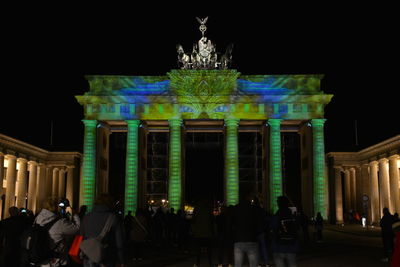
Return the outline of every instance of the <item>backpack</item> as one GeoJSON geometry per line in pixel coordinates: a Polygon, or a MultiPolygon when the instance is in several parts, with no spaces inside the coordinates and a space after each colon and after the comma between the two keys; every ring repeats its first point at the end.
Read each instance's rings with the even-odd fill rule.
{"type": "Polygon", "coordinates": [[[26,259],[29,263],[38,264],[42,263],[47,260],[54,257],[55,253],[50,247],[50,240],[49,229],[58,221],[58,217],[50,222],[42,226],[38,224],[34,224],[28,229],[24,231],[21,237],[21,246],[27,257],[26,259]]]}
{"type": "Polygon", "coordinates": [[[88,259],[92,262],[99,264],[104,260],[107,255],[106,251],[109,247],[110,246],[106,243],[102,243],[103,239],[110,230],[114,221],[115,216],[111,214],[110,214],[107,219],[105,224],[101,232],[97,237],[93,237],[85,239],[81,242],[80,247],[80,248],[84,255],[86,255],[88,259]]]}
{"type": "Polygon", "coordinates": [[[298,224],[296,220],[293,216],[288,216],[286,217],[280,217],[279,219],[279,223],[276,236],[277,238],[277,242],[280,244],[292,244],[297,240],[298,224]]]}

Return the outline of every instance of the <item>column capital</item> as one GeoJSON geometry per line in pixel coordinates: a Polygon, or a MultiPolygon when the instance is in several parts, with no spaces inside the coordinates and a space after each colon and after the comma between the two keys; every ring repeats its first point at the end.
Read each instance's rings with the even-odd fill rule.
{"type": "Polygon", "coordinates": [[[371,166],[377,166],[379,164],[378,161],[372,161],[368,164],[371,166]]]}
{"type": "Polygon", "coordinates": [[[74,169],[75,167],[75,165],[68,165],[67,167],[68,171],[70,169],[74,169]]]}
{"type": "Polygon", "coordinates": [[[232,118],[227,118],[225,119],[224,120],[225,126],[238,126],[240,121],[240,119],[232,118]]]}
{"type": "Polygon", "coordinates": [[[7,159],[16,159],[18,158],[14,155],[10,154],[6,154],[5,157],[7,159]]]}
{"type": "Polygon", "coordinates": [[[85,119],[81,121],[86,125],[84,126],[91,127],[96,127],[97,125],[97,120],[88,120],[85,119]]]}
{"type": "Polygon", "coordinates": [[[17,158],[17,162],[20,163],[26,163],[29,161],[27,159],[23,158],[17,158]]]}
{"type": "Polygon", "coordinates": [[[326,120],[327,119],[312,119],[310,120],[312,127],[315,127],[320,126],[320,127],[324,126],[324,124],[326,120]]]}
{"type": "Polygon", "coordinates": [[[181,119],[169,119],[168,121],[170,126],[173,127],[178,127],[182,126],[182,124],[183,120],[181,119]]]}
{"type": "Polygon", "coordinates": [[[336,165],[332,167],[336,170],[343,171],[344,171],[343,167],[342,166],[338,166],[336,165]]]}
{"type": "Polygon", "coordinates": [[[38,163],[38,166],[42,168],[47,166],[46,165],[45,163],[44,163],[38,163]]]}
{"type": "Polygon", "coordinates": [[[398,160],[400,157],[398,154],[394,154],[396,155],[393,155],[387,158],[390,160],[398,160]]]}
{"type": "Polygon", "coordinates": [[[268,119],[267,121],[267,125],[274,126],[280,126],[282,119],[268,119]]]}
{"type": "Polygon", "coordinates": [[[28,161],[28,162],[29,165],[33,165],[34,166],[38,164],[36,161],[28,161]]]}
{"type": "Polygon", "coordinates": [[[128,126],[139,126],[141,121],[140,120],[136,120],[134,119],[132,120],[125,120],[125,122],[126,122],[128,126]]]}
{"type": "Polygon", "coordinates": [[[383,163],[381,164],[386,163],[389,161],[387,158],[381,158],[380,160],[379,158],[379,163],[383,163]]]}

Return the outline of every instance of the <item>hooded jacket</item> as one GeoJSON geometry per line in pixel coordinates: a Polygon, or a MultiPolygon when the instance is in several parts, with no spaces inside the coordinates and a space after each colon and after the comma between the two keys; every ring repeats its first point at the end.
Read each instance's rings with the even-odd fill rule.
{"type": "MultiPolygon", "coordinates": [[[[67,265],[67,257],[68,249],[74,235],[78,234],[80,226],[80,221],[79,216],[75,214],[73,217],[73,221],[69,221],[68,219],[64,218],[59,219],[53,224],[49,230],[50,242],[51,249],[52,249],[59,254],[59,258],[51,260],[51,264],[45,264],[41,266],[55,266],[56,264],[61,265],[67,265]]],[[[52,221],[58,218],[58,216],[52,212],[46,209],[42,209],[35,219],[34,223],[38,224],[43,226],[52,221]]]]}

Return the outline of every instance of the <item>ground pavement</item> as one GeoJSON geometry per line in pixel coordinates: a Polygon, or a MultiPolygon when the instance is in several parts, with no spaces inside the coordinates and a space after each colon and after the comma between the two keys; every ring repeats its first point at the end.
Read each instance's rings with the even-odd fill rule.
{"type": "MultiPolygon", "coordinates": [[[[367,230],[358,225],[335,226],[329,225],[325,227],[323,234],[325,240],[321,243],[317,243],[311,240],[307,245],[303,245],[301,251],[298,255],[298,267],[314,267],[318,266],[339,267],[354,267],[361,266],[365,267],[374,266],[389,266],[389,263],[381,262],[382,254],[382,245],[380,237],[380,229],[376,228],[367,230]]],[[[160,267],[192,267],[195,261],[194,255],[179,252],[177,248],[173,246],[166,246],[158,250],[151,248],[146,249],[146,254],[143,261],[129,261],[127,266],[160,267]]],[[[207,266],[205,254],[201,262],[203,266],[207,266]]],[[[217,263],[216,258],[213,263],[217,263]]]]}

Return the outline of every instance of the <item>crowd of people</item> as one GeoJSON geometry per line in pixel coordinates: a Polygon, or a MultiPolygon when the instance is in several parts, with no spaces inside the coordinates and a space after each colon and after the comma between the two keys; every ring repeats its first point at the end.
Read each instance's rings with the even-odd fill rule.
{"type": "MultiPolygon", "coordinates": [[[[249,267],[264,266],[296,266],[296,256],[302,244],[310,242],[309,227],[313,225],[314,231],[313,239],[317,242],[323,242],[323,218],[318,211],[316,218],[311,220],[300,210],[295,211],[291,208],[287,197],[281,196],[277,198],[278,211],[272,215],[262,208],[257,198],[249,194],[240,199],[239,204],[221,208],[219,214],[214,216],[212,203],[203,198],[195,204],[192,216],[188,216],[183,210],[176,211],[172,208],[142,209],[138,208],[134,214],[129,210],[125,216],[117,207],[111,196],[103,194],[98,196],[91,211],[86,214],[86,206],[82,206],[79,212],[72,211],[67,201],[50,198],[43,203],[43,209],[36,215],[27,210],[14,207],[9,208],[10,217],[0,221],[0,245],[1,251],[0,266],[31,266],[29,256],[21,245],[26,230],[36,224],[47,228],[50,239],[49,247],[53,252],[50,257],[36,266],[125,266],[128,261],[142,261],[148,254],[145,249],[161,250],[166,247],[174,247],[182,253],[194,256],[193,266],[243,266],[247,263],[249,267]],[[98,237],[108,223],[109,229],[101,242],[107,244],[107,255],[102,261],[102,265],[98,264],[81,254],[82,262],[77,263],[67,254],[75,236],[82,235],[84,240],[98,237]]],[[[389,258],[395,249],[393,241],[395,236],[394,226],[400,221],[385,208],[381,222],[382,236],[386,258],[389,258]]]]}

